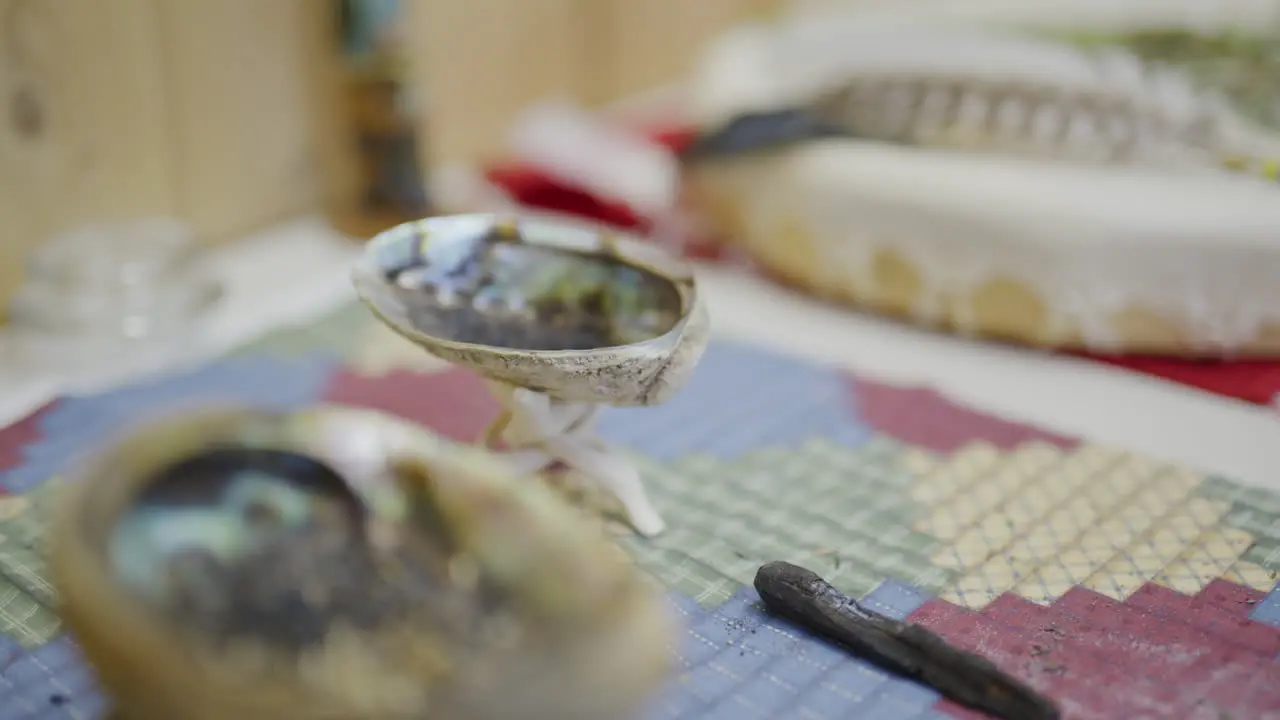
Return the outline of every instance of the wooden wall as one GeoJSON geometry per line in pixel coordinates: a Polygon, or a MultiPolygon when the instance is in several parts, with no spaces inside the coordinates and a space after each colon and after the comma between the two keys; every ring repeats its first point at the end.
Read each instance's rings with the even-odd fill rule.
{"type": "Polygon", "coordinates": [[[21,257],[40,239],[91,218],[125,218],[157,214],[178,216],[192,223],[201,237],[212,242],[256,230],[270,223],[313,208],[324,189],[318,179],[333,156],[321,143],[326,85],[317,75],[326,69],[311,59],[327,54],[324,3],[307,0],[0,0],[0,298],[16,283],[21,257]]]}

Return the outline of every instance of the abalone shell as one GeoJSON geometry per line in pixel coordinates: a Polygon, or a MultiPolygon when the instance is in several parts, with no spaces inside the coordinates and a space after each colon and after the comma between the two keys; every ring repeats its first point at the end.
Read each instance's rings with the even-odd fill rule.
{"type": "Polygon", "coordinates": [[[139,720],[414,718],[569,720],[632,717],[667,676],[675,627],[659,592],[591,525],[543,484],[515,474],[503,458],[480,448],[455,444],[398,418],[352,408],[323,406],[294,413],[206,412],[161,419],[92,454],[68,478],[56,501],[49,536],[49,562],[64,618],[119,716],[139,720]]]}
{"type": "Polygon", "coordinates": [[[537,390],[562,401],[628,406],[652,406],[667,401],[685,383],[707,346],[710,320],[691,265],[656,245],[629,236],[608,234],[583,223],[532,214],[514,218],[477,214],[433,217],[396,226],[371,239],[352,269],[351,279],[361,301],[390,328],[436,357],[466,367],[498,383],[537,390]]]}
{"type": "Polygon", "coordinates": [[[394,291],[415,331],[439,339],[468,344],[531,351],[587,350],[630,345],[660,337],[675,328],[684,314],[684,301],[677,283],[657,273],[606,252],[572,249],[529,241],[514,223],[482,221],[478,216],[433,228],[428,224],[405,226],[400,235],[381,247],[377,259],[386,282],[394,291]]]}
{"type": "Polygon", "coordinates": [[[367,632],[386,622],[403,621],[413,608],[412,596],[430,592],[432,581],[423,573],[410,573],[421,591],[414,593],[387,583],[370,547],[367,510],[336,472],[314,458],[283,450],[243,447],[213,448],[178,461],[158,472],[122,515],[109,539],[108,553],[114,574],[128,590],[183,626],[220,640],[249,639],[299,651],[322,642],[335,623],[367,632]]]}

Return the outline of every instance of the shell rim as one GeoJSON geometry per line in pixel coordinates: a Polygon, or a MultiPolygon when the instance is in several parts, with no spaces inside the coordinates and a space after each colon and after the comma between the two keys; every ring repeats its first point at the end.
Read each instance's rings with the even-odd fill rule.
{"type": "Polygon", "coordinates": [[[492,359],[536,359],[550,361],[597,358],[603,355],[642,351],[664,346],[660,355],[671,355],[678,344],[671,341],[683,335],[698,306],[696,276],[689,264],[652,244],[642,242],[632,234],[615,232],[585,223],[531,214],[468,213],[464,214],[435,216],[401,223],[378,233],[366,243],[351,272],[351,279],[359,299],[383,324],[425,350],[443,349],[448,352],[482,355],[492,359]],[[447,339],[425,333],[412,326],[406,319],[397,319],[401,305],[389,295],[376,259],[379,249],[403,240],[403,235],[421,227],[480,221],[491,227],[506,221],[515,225],[524,242],[582,255],[609,257],[670,282],[678,292],[681,302],[679,320],[663,334],[635,343],[594,347],[589,349],[539,350],[501,347],[447,339]]]}

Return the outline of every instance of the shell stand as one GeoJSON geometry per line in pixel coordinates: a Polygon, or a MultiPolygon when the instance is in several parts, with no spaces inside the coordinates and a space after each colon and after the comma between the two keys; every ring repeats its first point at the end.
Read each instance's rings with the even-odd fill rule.
{"type": "Polygon", "coordinates": [[[621,450],[605,442],[596,432],[596,417],[601,406],[595,403],[560,400],[544,393],[489,379],[486,384],[503,409],[480,441],[492,449],[499,439],[506,447],[505,455],[522,471],[531,473],[545,470],[558,461],[587,477],[616,497],[633,528],[643,536],[652,537],[665,530],[665,523],[647,495],[637,468],[621,450]]]}

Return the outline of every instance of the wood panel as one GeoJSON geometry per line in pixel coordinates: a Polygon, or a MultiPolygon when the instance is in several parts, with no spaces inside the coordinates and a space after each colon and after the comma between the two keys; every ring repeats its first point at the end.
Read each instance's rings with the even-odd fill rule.
{"type": "Polygon", "coordinates": [[[590,5],[603,0],[409,0],[407,15],[412,88],[422,106],[427,140],[425,153],[430,164],[470,161],[495,155],[513,117],[531,102],[550,97],[567,97],[582,101],[591,100],[595,58],[588,52],[590,5]]]}
{"type": "Polygon", "coordinates": [[[771,16],[788,4],[783,0],[600,0],[597,12],[599,32],[596,46],[608,51],[599,53],[607,67],[607,75],[602,79],[604,100],[618,100],[672,83],[687,75],[706,43],[724,29],[745,19],[771,16]]]}
{"type": "Polygon", "coordinates": [[[0,303],[17,285],[22,256],[50,234],[87,221],[170,214],[191,223],[200,237],[214,242],[236,237],[292,215],[315,209],[323,178],[336,181],[344,176],[332,142],[342,132],[324,125],[333,112],[325,88],[338,89],[321,71],[332,57],[329,3],[309,0],[0,0],[0,281],[0,303]]]}
{"type": "Polygon", "coordinates": [[[314,118],[330,109],[321,104],[308,54],[316,50],[316,12],[324,12],[329,4],[312,0],[159,0],[166,86],[172,115],[174,178],[178,214],[194,224],[203,237],[217,239],[241,235],[314,207],[320,194],[321,161],[314,118]]]}
{"type": "Polygon", "coordinates": [[[168,140],[169,112],[164,99],[159,34],[153,0],[115,0],[109,4],[93,0],[0,0],[0,233],[0,301],[17,283],[22,256],[42,238],[91,217],[112,218],[170,212],[175,193],[168,158],[155,148],[168,140]]]}
{"type": "Polygon", "coordinates": [[[309,120],[315,137],[314,160],[319,180],[319,203],[328,217],[334,218],[350,214],[358,203],[362,183],[362,171],[355,133],[356,124],[349,109],[349,83],[343,67],[338,16],[328,1],[313,0],[309,4],[302,27],[303,55],[307,60],[310,104],[313,109],[309,120]]]}

